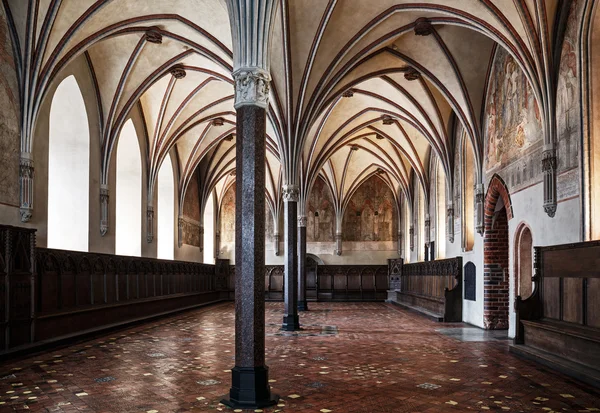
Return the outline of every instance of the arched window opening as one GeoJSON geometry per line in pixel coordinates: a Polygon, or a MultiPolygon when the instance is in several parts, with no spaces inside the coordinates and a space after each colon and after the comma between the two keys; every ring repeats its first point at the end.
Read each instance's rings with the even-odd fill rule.
{"type": "Polygon", "coordinates": [[[116,199],[115,253],[119,255],[141,256],[142,206],[142,180],[141,157],[137,135],[132,121],[128,120],[123,127],[118,141],[117,154],[116,199]]]}
{"type": "Polygon", "coordinates": [[[589,134],[589,138],[586,163],[587,165],[587,171],[586,175],[589,180],[589,185],[586,186],[590,189],[587,202],[589,206],[590,237],[593,241],[600,239],[600,120],[600,13],[597,6],[592,19],[589,49],[590,56],[589,61],[589,70],[590,88],[589,95],[591,100],[589,118],[591,121],[591,130],[589,134]]]}
{"type": "Polygon", "coordinates": [[[421,186],[417,184],[418,189],[417,194],[418,192],[418,216],[417,221],[415,224],[415,229],[417,236],[417,261],[424,261],[425,259],[425,198],[423,190],[421,186]]]}
{"type": "Polygon", "coordinates": [[[75,78],[71,75],[62,81],[55,93],[51,105],[49,123],[48,196],[48,235],[47,244],[49,248],[83,251],[88,251],[89,241],[89,171],[90,147],[89,126],[83,97],[75,78]]]}
{"type": "Polygon", "coordinates": [[[212,191],[206,203],[204,211],[203,221],[204,231],[204,243],[203,262],[207,264],[215,264],[214,253],[215,244],[214,246],[215,232],[215,220],[214,195],[212,191]]]}
{"type": "Polygon", "coordinates": [[[475,201],[474,194],[474,178],[475,174],[474,157],[473,151],[466,135],[463,135],[462,154],[462,164],[463,168],[462,179],[463,196],[462,198],[463,202],[462,207],[463,217],[462,221],[463,229],[463,234],[462,245],[464,251],[472,251],[474,244],[474,205],[475,201]]]}
{"type": "Polygon", "coordinates": [[[403,208],[404,239],[404,259],[406,263],[411,261],[410,237],[411,237],[410,233],[411,219],[412,219],[410,211],[411,211],[408,200],[405,197],[405,208],[403,208]]]}
{"type": "Polygon", "coordinates": [[[158,207],[157,238],[157,257],[160,259],[174,259],[174,254],[175,208],[174,204],[175,200],[175,190],[173,169],[170,156],[167,155],[163,162],[159,171],[157,184],[158,188],[157,196],[158,200],[157,209],[158,207]]]}
{"type": "Polygon", "coordinates": [[[515,296],[521,296],[523,300],[527,298],[532,294],[533,288],[532,276],[533,274],[533,245],[532,234],[530,228],[523,224],[517,231],[515,247],[515,270],[516,275],[514,289],[515,287],[515,296]]]}
{"type": "Polygon", "coordinates": [[[435,231],[436,239],[436,255],[435,259],[444,259],[446,251],[446,190],[445,192],[446,184],[446,177],[440,161],[438,160],[436,170],[436,227],[435,231]]]}

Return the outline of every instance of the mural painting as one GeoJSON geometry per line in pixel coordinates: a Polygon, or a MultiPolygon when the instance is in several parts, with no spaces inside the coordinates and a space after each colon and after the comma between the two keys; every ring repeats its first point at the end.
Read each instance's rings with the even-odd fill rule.
{"type": "Polygon", "coordinates": [[[234,182],[226,192],[221,202],[220,215],[220,237],[221,243],[231,243],[235,242],[235,221],[236,183],[234,182]]]}
{"type": "Polygon", "coordinates": [[[558,169],[559,175],[557,184],[558,200],[579,196],[579,176],[578,171],[579,161],[578,144],[581,132],[580,125],[580,115],[581,111],[578,72],[578,64],[579,60],[577,42],[578,34],[582,17],[583,8],[581,0],[574,0],[571,5],[561,52],[561,59],[559,67],[556,102],[557,136],[558,169]]]}
{"type": "Polygon", "coordinates": [[[182,242],[185,244],[200,247],[200,214],[199,191],[198,185],[197,172],[195,172],[188,185],[184,200],[182,222],[183,226],[182,231],[182,242]]]}
{"type": "Polygon", "coordinates": [[[343,241],[393,241],[397,240],[398,225],[396,205],[392,192],[388,186],[378,177],[372,176],[363,183],[356,191],[353,195],[346,208],[343,221],[343,241]]]}
{"type": "Polygon", "coordinates": [[[13,206],[19,206],[19,168],[20,146],[19,115],[18,88],[10,36],[8,30],[4,10],[0,10],[0,108],[3,108],[0,112],[0,166],[0,203],[13,206]]]}
{"type": "MultiPolygon", "coordinates": [[[[460,153],[461,153],[462,139],[456,139],[455,146],[455,158],[453,176],[454,174],[453,189],[454,222],[454,229],[455,239],[460,239],[459,235],[462,231],[462,226],[460,208],[462,204],[461,185],[462,179],[460,153]]],[[[455,129],[455,136],[462,136],[464,133],[461,125],[457,121],[457,125],[455,129]]]]}
{"type": "Polygon", "coordinates": [[[511,190],[518,190],[539,181],[541,174],[541,152],[543,144],[543,135],[541,115],[539,107],[527,78],[515,61],[503,48],[499,47],[496,50],[488,87],[488,93],[485,110],[485,132],[486,136],[485,161],[487,176],[491,177],[495,173],[501,175],[511,190]]]}
{"type": "Polygon", "coordinates": [[[335,213],[331,193],[324,180],[319,177],[316,180],[308,199],[307,212],[307,242],[333,242],[335,239],[335,213]]]}

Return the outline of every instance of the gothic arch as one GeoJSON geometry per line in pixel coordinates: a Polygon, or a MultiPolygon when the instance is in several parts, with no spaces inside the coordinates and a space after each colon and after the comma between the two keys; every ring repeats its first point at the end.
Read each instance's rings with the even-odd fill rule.
{"type": "Polygon", "coordinates": [[[508,222],[513,216],[512,205],[508,189],[500,176],[494,175],[491,179],[485,199],[485,212],[484,223],[485,227],[484,238],[484,328],[489,329],[507,329],[509,325],[509,239],[508,222]]]}
{"type": "Polygon", "coordinates": [[[525,222],[521,222],[517,228],[514,240],[514,275],[513,296],[515,300],[518,295],[523,299],[529,298],[533,290],[532,275],[533,277],[533,237],[531,229],[525,222]]]}

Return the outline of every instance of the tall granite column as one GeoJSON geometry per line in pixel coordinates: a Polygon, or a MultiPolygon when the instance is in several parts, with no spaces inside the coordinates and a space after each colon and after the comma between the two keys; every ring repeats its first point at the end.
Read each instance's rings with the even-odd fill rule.
{"type": "Polygon", "coordinates": [[[298,274],[297,237],[297,207],[299,195],[299,188],[295,185],[283,185],[284,215],[284,312],[282,329],[288,331],[295,331],[300,329],[297,304],[298,300],[297,292],[298,274]]]}
{"type": "Polygon", "coordinates": [[[232,384],[229,394],[221,402],[235,409],[258,409],[274,405],[279,397],[271,394],[268,378],[268,368],[265,363],[265,303],[264,299],[265,281],[265,161],[266,112],[271,78],[269,72],[269,38],[277,4],[276,0],[227,0],[233,43],[235,99],[236,117],[236,181],[235,328],[235,366],[232,370],[232,384]]]}
{"type": "Polygon", "coordinates": [[[306,249],[307,235],[306,230],[307,220],[307,216],[299,216],[298,219],[298,311],[308,311],[308,307],[306,297],[306,249]]]}

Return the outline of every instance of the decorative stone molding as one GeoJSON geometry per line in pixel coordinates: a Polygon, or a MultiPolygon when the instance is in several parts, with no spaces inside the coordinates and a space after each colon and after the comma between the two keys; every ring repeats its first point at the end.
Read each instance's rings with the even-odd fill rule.
{"type": "Polygon", "coordinates": [[[356,145],[351,145],[350,149],[352,150],[350,151],[355,151],[359,150],[359,147],[356,145]]]}
{"type": "Polygon", "coordinates": [[[448,205],[447,208],[447,233],[448,241],[451,243],[455,242],[454,241],[454,210],[453,205],[448,205]]]}
{"type": "Polygon", "coordinates": [[[414,251],[414,225],[411,224],[409,230],[409,234],[410,250],[413,251],[414,251]]]}
{"type": "Polygon", "coordinates": [[[342,255],[342,233],[336,233],[335,240],[336,244],[335,251],[334,250],[335,255],[340,256],[342,255]]]}
{"type": "Polygon", "coordinates": [[[162,34],[159,28],[155,26],[149,28],[148,29],[145,33],[145,40],[148,42],[156,44],[161,44],[162,42],[162,34]]]}
{"type": "Polygon", "coordinates": [[[146,216],[147,232],[146,237],[147,243],[152,243],[153,241],[154,236],[153,232],[154,220],[154,208],[151,204],[147,206],[146,216]]]}
{"type": "Polygon", "coordinates": [[[306,227],[307,225],[307,216],[298,216],[298,227],[306,227]]]}
{"type": "Polygon", "coordinates": [[[284,203],[285,202],[298,202],[299,198],[299,187],[296,185],[283,185],[283,190],[282,195],[284,203]]]}
{"type": "Polygon", "coordinates": [[[475,203],[476,225],[476,232],[483,236],[484,230],[484,185],[481,183],[475,185],[475,203]]]}
{"type": "Polygon", "coordinates": [[[218,117],[214,119],[213,118],[212,122],[211,122],[213,126],[223,126],[224,124],[224,119],[222,117],[218,117]]]}
{"type": "Polygon", "coordinates": [[[347,98],[353,97],[354,96],[354,92],[353,89],[348,89],[342,93],[342,97],[347,98]]]}
{"type": "Polygon", "coordinates": [[[186,71],[183,65],[178,65],[171,68],[170,72],[172,76],[176,79],[182,79],[186,77],[186,71]]]}
{"type": "Polygon", "coordinates": [[[416,36],[428,36],[432,34],[434,30],[433,27],[430,22],[427,18],[418,18],[415,22],[414,31],[416,36]]]}
{"type": "Polygon", "coordinates": [[[101,236],[105,236],[107,234],[109,226],[109,190],[107,185],[101,184],[100,187],[100,232],[101,236]]]}
{"type": "Polygon", "coordinates": [[[249,105],[256,106],[266,109],[268,105],[268,100],[270,89],[270,82],[271,78],[268,72],[258,68],[248,69],[243,68],[233,73],[235,84],[235,101],[234,106],[236,109],[240,107],[249,105]]]}
{"type": "Polygon", "coordinates": [[[33,212],[34,175],[33,159],[31,158],[31,154],[27,153],[21,153],[19,174],[20,188],[20,216],[22,222],[27,222],[31,219],[33,212]]]}
{"type": "Polygon", "coordinates": [[[404,78],[409,81],[413,81],[419,79],[421,75],[414,67],[406,66],[404,72],[404,78]]]}
{"type": "Polygon", "coordinates": [[[544,210],[549,217],[554,217],[556,212],[557,206],[556,174],[557,168],[557,160],[555,150],[552,146],[548,147],[545,147],[542,156],[542,165],[544,188],[544,210]]]}

